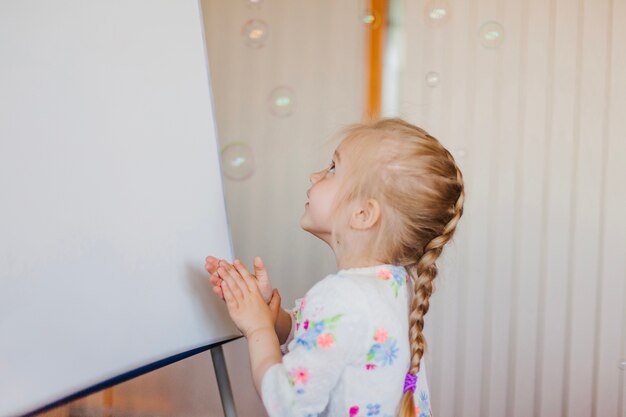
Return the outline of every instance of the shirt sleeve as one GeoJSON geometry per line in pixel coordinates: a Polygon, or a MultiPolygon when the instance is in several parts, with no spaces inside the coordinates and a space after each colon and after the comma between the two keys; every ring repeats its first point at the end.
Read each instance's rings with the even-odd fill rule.
{"type": "Polygon", "coordinates": [[[299,308],[302,298],[295,300],[295,305],[293,309],[288,311],[291,318],[291,327],[290,332],[287,338],[284,343],[280,345],[280,349],[283,355],[288,352],[288,346],[294,337],[296,326],[297,317],[299,313],[299,308]]]}
{"type": "Polygon", "coordinates": [[[262,379],[261,388],[262,401],[270,417],[305,417],[316,416],[326,408],[332,391],[346,366],[358,358],[361,350],[365,351],[364,342],[367,332],[367,326],[364,300],[358,297],[358,286],[345,277],[330,275],[312,287],[301,301],[299,310],[295,312],[297,317],[293,339],[289,344],[288,352],[282,357],[282,363],[275,364],[266,371],[262,379]]]}

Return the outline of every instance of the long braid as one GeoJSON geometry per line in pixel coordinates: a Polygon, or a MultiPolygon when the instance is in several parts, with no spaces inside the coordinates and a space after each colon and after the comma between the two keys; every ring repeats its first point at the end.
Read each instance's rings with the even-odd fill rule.
{"type": "MultiPolygon", "coordinates": [[[[424,317],[429,309],[429,300],[433,290],[433,282],[438,272],[436,261],[442,252],[444,246],[452,237],[463,213],[464,193],[463,178],[450,153],[444,149],[447,156],[454,164],[456,170],[457,182],[460,188],[459,196],[452,210],[454,214],[444,228],[441,235],[435,237],[427,244],[422,255],[413,268],[406,269],[416,271],[416,277],[410,274],[413,284],[413,293],[410,305],[409,324],[409,338],[411,349],[411,359],[408,373],[413,376],[417,376],[422,358],[427,346],[426,340],[423,333],[424,323],[424,317]]],[[[413,390],[406,390],[403,395],[400,406],[399,417],[416,417],[413,390]]]]}
{"type": "Polygon", "coordinates": [[[344,132],[344,141],[354,141],[360,163],[352,165],[346,175],[351,179],[345,183],[340,206],[346,206],[350,201],[364,200],[373,196],[381,201],[384,214],[380,223],[376,238],[370,248],[371,255],[384,262],[404,266],[410,277],[409,286],[410,306],[408,332],[410,347],[410,365],[405,382],[405,388],[399,408],[399,417],[415,417],[414,393],[416,380],[427,345],[423,332],[425,316],[429,309],[429,300],[433,290],[433,282],[438,273],[436,262],[445,246],[452,238],[462,214],[465,195],[462,173],[448,150],[435,138],[422,129],[398,118],[384,118],[367,123],[348,126],[344,132]]]}

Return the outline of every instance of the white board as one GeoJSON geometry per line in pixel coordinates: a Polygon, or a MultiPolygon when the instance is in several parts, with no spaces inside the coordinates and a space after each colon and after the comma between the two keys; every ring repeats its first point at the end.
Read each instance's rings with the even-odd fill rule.
{"type": "Polygon", "coordinates": [[[45,1],[1,0],[0,13],[0,417],[27,413],[101,382],[163,360],[240,334],[228,317],[225,307],[211,292],[203,267],[206,254],[233,259],[224,201],[220,165],[200,11],[197,0],[70,1],[66,0],[45,1]]]}

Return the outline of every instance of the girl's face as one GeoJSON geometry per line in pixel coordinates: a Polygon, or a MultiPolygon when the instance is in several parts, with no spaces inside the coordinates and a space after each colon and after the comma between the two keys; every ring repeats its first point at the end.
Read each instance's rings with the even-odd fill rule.
{"type": "Polygon", "coordinates": [[[312,185],[307,192],[308,201],[305,205],[305,211],[301,218],[300,223],[301,227],[324,241],[330,245],[333,222],[339,220],[334,211],[335,204],[340,196],[340,189],[342,184],[345,180],[346,168],[349,158],[344,141],[335,151],[332,161],[327,167],[320,171],[311,174],[310,179],[312,185]]]}

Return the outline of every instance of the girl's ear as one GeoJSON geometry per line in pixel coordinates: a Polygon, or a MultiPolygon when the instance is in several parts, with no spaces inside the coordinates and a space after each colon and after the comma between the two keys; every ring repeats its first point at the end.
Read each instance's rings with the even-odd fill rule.
{"type": "Polygon", "coordinates": [[[352,213],[350,220],[350,224],[351,228],[359,230],[364,230],[374,227],[379,220],[381,215],[381,209],[377,199],[370,198],[361,205],[356,206],[356,209],[352,213]]]}

